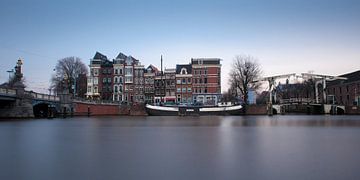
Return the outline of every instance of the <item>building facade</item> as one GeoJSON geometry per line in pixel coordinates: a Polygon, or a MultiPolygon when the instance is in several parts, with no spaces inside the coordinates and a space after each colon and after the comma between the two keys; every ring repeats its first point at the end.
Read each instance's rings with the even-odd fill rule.
{"type": "Polygon", "coordinates": [[[144,66],[139,63],[138,63],[134,65],[134,99],[135,97],[134,102],[143,103],[145,102],[145,98],[144,87],[145,84],[144,79],[144,70],[145,72],[144,66]]]}
{"type": "Polygon", "coordinates": [[[354,72],[342,75],[339,76],[347,78],[346,80],[339,80],[331,81],[327,82],[327,97],[328,103],[333,104],[337,104],[342,105],[351,106],[355,105],[360,106],[360,71],[356,71],[354,72]]]}
{"type": "Polygon", "coordinates": [[[176,101],[177,103],[186,104],[190,104],[193,102],[192,99],[192,65],[190,64],[179,64],[177,65],[176,66],[176,94],[175,92],[176,97],[176,101]]]}
{"type": "Polygon", "coordinates": [[[145,83],[144,84],[144,88],[145,102],[150,104],[154,103],[155,91],[154,82],[155,84],[155,75],[158,74],[159,70],[154,66],[153,65],[149,65],[145,70],[144,75],[144,79],[145,83]]]}
{"type": "Polygon", "coordinates": [[[221,66],[220,59],[216,58],[203,58],[191,59],[191,64],[177,64],[175,69],[168,68],[163,71],[159,71],[155,66],[151,65],[146,68],[136,59],[131,56],[127,56],[120,52],[117,57],[111,61],[103,54],[96,52],[95,56],[90,61],[90,73],[87,79],[87,88],[86,97],[90,99],[108,100],[123,103],[176,103],[189,104],[198,103],[206,105],[215,105],[220,100],[221,94],[221,66]]]}
{"type": "Polygon", "coordinates": [[[164,102],[165,92],[165,77],[163,72],[162,71],[158,71],[155,75],[154,84],[154,103],[159,104],[164,102]]]}
{"type": "Polygon", "coordinates": [[[200,103],[206,105],[216,105],[221,97],[221,62],[220,64],[221,59],[217,58],[192,58],[191,61],[192,68],[193,88],[193,103],[200,103]]]}
{"type": "Polygon", "coordinates": [[[92,59],[90,59],[90,66],[89,64],[90,72],[87,81],[87,90],[86,97],[90,99],[101,99],[100,92],[100,90],[99,90],[101,86],[100,80],[101,64],[105,61],[107,61],[107,57],[104,55],[98,52],[97,51],[92,59]]]}
{"type": "Polygon", "coordinates": [[[166,69],[166,67],[164,72],[165,80],[165,93],[164,102],[168,104],[175,104],[176,102],[176,69],[166,69]]]}

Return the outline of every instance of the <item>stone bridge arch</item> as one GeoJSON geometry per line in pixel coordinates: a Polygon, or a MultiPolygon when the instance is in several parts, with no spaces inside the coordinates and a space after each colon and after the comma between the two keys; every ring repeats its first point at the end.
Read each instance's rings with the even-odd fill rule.
{"type": "Polygon", "coordinates": [[[55,105],[56,104],[50,103],[52,102],[42,101],[36,101],[34,102],[33,103],[33,112],[35,117],[40,118],[48,118],[55,117],[56,113],[57,113],[57,109],[55,105]]]}

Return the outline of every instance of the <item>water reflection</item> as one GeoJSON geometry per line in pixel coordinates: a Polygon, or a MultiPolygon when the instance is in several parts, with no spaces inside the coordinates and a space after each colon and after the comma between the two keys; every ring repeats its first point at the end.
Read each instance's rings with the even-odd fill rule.
{"type": "Polygon", "coordinates": [[[359,179],[358,163],[360,159],[359,153],[360,121],[357,116],[226,116],[176,117],[117,117],[80,117],[63,119],[14,121],[0,121],[0,179],[241,179],[359,179]]]}

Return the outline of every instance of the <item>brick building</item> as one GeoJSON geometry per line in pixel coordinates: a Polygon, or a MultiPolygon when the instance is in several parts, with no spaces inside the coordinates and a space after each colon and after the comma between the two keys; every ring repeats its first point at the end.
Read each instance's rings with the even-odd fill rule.
{"type": "Polygon", "coordinates": [[[338,80],[327,82],[327,87],[328,103],[332,103],[336,104],[349,106],[356,105],[360,106],[360,71],[356,71],[354,72],[342,75],[339,76],[347,78],[347,80],[338,80]]]}
{"type": "Polygon", "coordinates": [[[154,102],[157,103],[164,102],[165,92],[165,77],[162,71],[158,71],[155,75],[154,84],[154,102]]]}
{"type": "Polygon", "coordinates": [[[176,69],[166,69],[166,67],[164,72],[165,78],[165,96],[164,101],[167,103],[173,103],[173,105],[176,101],[176,82],[176,69]]]}
{"type": "Polygon", "coordinates": [[[117,101],[119,102],[123,101],[124,95],[123,97],[124,89],[124,66],[127,56],[122,53],[119,53],[117,57],[113,60],[114,78],[113,82],[114,86],[113,87],[113,101],[117,101]]]}
{"type": "Polygon", "coordinates": [[[158,74],[159,70],[154,66],[153,65],[149,65],[146,69],[144,73],[144,79],[145,83],[144,84],[144,88],[145,102],[148,103],[154,103],[155,89],[154,85],[155,79],[155,75],[158,74]]]}
{"type": "Polygon", "coordinates": [[[142,65],[139,63],[138,63],[134,65],[134,99],[135,97],[134,102],[144,103],[145,102],[144,85],[145,85],[144,78],[144,65],[142,65]]]}
{"type": "Polygon", "coordinates": [[[102,86],[101,85],[99,77],[100,79],[101,64],[108,60],[106,56],[98,52],[96,52],[93,58],[93,59],[90,60],[90,66],[89,64],[90,72],[90,73],[87,80],[87,90],[86,97],[90,99],[100,99],[100,90],[102,86]]]}
{"type": "Polygon", "coordinates": [[[193,85],[192,83],[193,89],[193,102],[199,102],[205,105],[215,105],[220,100],[221,96],[221,66],[220,59],[216,58],[197,58],[195,59],[191,59],[192,71],[193,85]]]}

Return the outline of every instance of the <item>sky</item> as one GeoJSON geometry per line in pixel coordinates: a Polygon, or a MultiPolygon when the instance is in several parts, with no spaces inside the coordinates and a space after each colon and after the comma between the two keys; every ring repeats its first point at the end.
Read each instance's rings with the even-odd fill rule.
{"type": "Polygon", "coordinates": [[[119,52],[138,58],[146,67],[150,64],[160,67],[160,56],[163,55],[164,67],[174,68],[176,64],[182,64],[189,63],[191,58],[208,57],[222,58],[222,92],[228,88],[227,78],[233,60],[236,55],[250,55],[257,58],[265,76],[293,73],[301,73],[311,71],[318,74],[339,75],[360,69],[360,1],[354,0],[224,0],[215,1],[193,0],[168,1],[164,0],[152,1],[145,0],[139,1],[134,0],[100,1],[63,0],[59,1],[29,0],[20,1],[16,0],[0,0],[0,83],[8,81],[8,71],[14,67],[17,59],[22,58],[24,62],[23,70],[28,88],[38,92],[47,92],[50,78],[57,61],[62,58],[72,56],[80,57],[87,66],[97,50],[111,59],[115,58],[119,52]]]}

